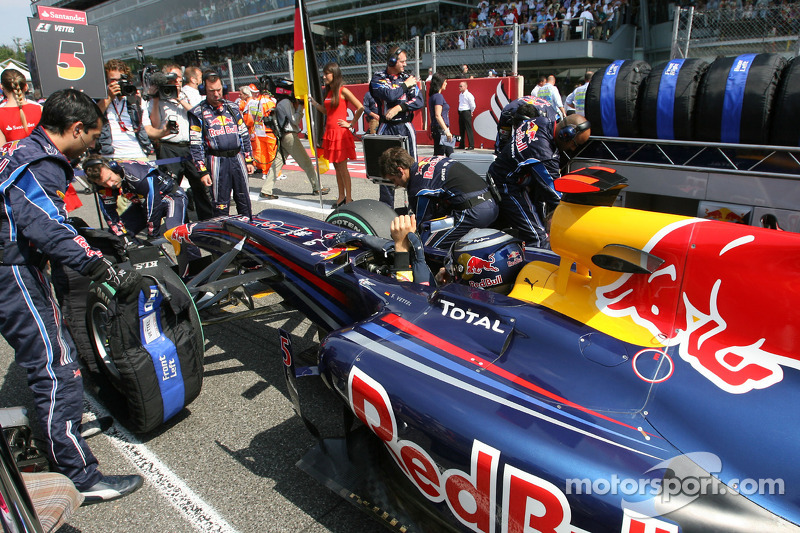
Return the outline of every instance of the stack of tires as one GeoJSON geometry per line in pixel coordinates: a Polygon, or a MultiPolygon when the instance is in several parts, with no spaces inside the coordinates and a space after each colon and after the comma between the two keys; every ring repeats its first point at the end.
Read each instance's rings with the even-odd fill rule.
{"type": "Polygon", "coordinates": [[[800,60],[788,61],[778,54],[744,54],[736,57],[719,57],[710,63],[700,59],[675,59],[652,67],[644,61],[619,60],[598,71],[592,79],[586,93],[586,115],[592,124],[592,135],[751,144],[800,145],[800,134],[796,129],[800,116],[800,97],[797,83],[800,79],[800,60]]]}
{"type": "Polygon", "coordinates": [[[800,77],[800,60],[795,56],[786,67],[779,82],[774,101],[770,134],[770,144],[788,146],[800,146],[800,129],[798,125],[800,121],[800,77]]]}
{"type": "Polygon", "coordinates": [[[698,90],[697,107],[696,139],[702,141],[750,144],[769,144],[770,120],[777,87],[781,74],[786,64],[786,59],[776,54],[746,54],[735,57],[721,57],[712,62],[698,90]]]}

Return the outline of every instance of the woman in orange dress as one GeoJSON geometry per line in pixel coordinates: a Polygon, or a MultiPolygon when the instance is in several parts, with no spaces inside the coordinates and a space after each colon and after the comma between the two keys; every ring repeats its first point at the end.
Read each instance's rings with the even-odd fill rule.
{"type": "Polygon", "coordinates": [[[0,85],[5,96],[5,100],[0,106],[0,145],[27,137],[37,125],[41,116],[42,108],[40,104],[26,99],[25,96],[28,86],[24,76],[21,72],[15,69],[10,68],[4,70],[0,76],[0,85]]]}
{"type": "Polygon", "coordinates": [[[310,98],[311,103],[321,112],[327,115],[325,132],[323,138],[323,153],[326,159],[333,164],[336,174],[338,190],[338,197],[336,207],[352,201],[351,188],[351,178],[347,165],[347,161],[356,159],[355,143],[352,131],[364,111],[363,105],[347,88],[343,87],[343,80],[340,68],[337,63],[328,63],[323,68],[323,80],[326,85],[324,107],[310,98]],[[356,108],[352,121],[347,122],[347,101],[356,108]]]}

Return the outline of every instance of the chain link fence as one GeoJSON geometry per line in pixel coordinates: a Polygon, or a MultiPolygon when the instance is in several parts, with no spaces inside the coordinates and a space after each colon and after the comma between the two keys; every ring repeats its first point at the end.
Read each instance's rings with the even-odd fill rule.
{"type": "MultiPolygon", "coordinates": [[[[470,76],[479,77],[513,75],[516,71],[519,46],[535,45],[540,42],[607,38],[618,28],[618,24],[595,24],[584,19],[575,19],[570,25],[560,23],[511,25],[484,27],[430,34],[407,41],[389,42],[367,42],[362,45],[350,46],[340,45],[334,49],[323,49],[316,52],[317,65],[321,70],[328,62],[337,62],[341,68],[345,84],[368,83],[374,73],[385,68],[390,49],[394,46],[400,46],[407,54],[407,71],[423,80],[428,76],[427,67],[440,72],[450,79],[462,76],[462,64],[468,64],[470,76]],[[423,68],[421,62],[422,54],[430,54],[433,63],[423,68]]],[[[292,56],[290,52],[274,52],[270,57],[247,61],[226,62],[215,66],[228,81],[232,69],[234,85],[238,87],[251,82],[266,74],[278,77],[292,78],[292,56]]]]}
{"type": "Polygon", "coordinates": [[[541,42],[561,42],[569,40],[605,39],[618,29],[618,23],[611,21],[607,24],[596,24],[585,19],[577,19],[568,24],[558,21],[539,24],[534,23],[513,25],[478,27],[469,29],[429,34],[425,38],[425,53],[431,52],[434,61],[435,69],[449,78],[460,77],[462,64],[468,64],[469,74],[475,77],[485,77],[491,75],[502,76],[511,75],[515,72],[518,55],[518,46],[535,45],[541,42]]]}
{"type": "MultiPolygon", "coordinates": [[[[320,69],[318,75],[321,83],[321,69],[328,63],[334,62],[339,64],[345,84],[368,83],[374,73],[385,68],[390,50],[393,46],[400,46],[407,54],[407,64],[406,71],[416,75],[418,68],[418,57],[417,50],[420,45],[418,39],[404,42],[376,43],[368,42],[364,45],[350,46],[341,45],[335,49],[316,51],[317,64],[320,69]]],[[[289,51],[275,54],[267,58],[245,61],[229,61],[212,66],[219,71],[226,81],[230,79],[232,70],[235,88],[254,82],[260,77],[268,74],[274,77],[293,78],[293,52],[289,51]]]]}
{"type": "Polygon", "coordinates": [[[793,56],[798,54],[798,35],[800,31],[800,3],[784,4],[779,6],[757,7],[750,5],[739,8],[724,7],[713,10],[696,10],[692,8],[676,8],[674,23],[672,58],[732,56],[748,53],[780,53],[793,56]]]}

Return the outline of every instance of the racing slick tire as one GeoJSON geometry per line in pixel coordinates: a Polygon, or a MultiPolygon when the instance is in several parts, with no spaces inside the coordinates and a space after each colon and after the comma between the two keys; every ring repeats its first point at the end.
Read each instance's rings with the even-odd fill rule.
{"type": "Polygon", "coordinates": [[[779,80],[787,62],[780,54],[744,54],[739,56],[719,57],[712,62],[699,87],[696,111],[695,139],[699,141],[751,144],[768,144],[770,132],[770,120],[779,80]]]}
{"type": "Polygon", "coordinates": [[[677,140],[693,140],[697,92],[703,76],[709,67],[709,63],[701,59],[678,59],[661,63],[653,68],[644,82],[641,112],[639,116],[641,136],[647,138],[677,140]]]}
{"type": "Polygon", "coordinates": [[[619,60],[596,72],[592,78],[586,92],[585,101],[586,118],[591,122],[592,135],[597,136],[628,137],[639,137],[639,112],[641,108],[642,84],[652,69],[647,62],[639,60],[619,60]]]}
{"type": "Polygon", "coordinates": [[[789,63],[782,75],[778,87],[772,111],[772,122],[770,140],[771,145],[800,146],[800,132],[798,132],[797,125],[800,121],[800,95],[798,89],[800,82],[800,60],[795,56],[789,63]]]}
{"type": "Polygon", "coordinates": [[[391,222],[397,215],[395,211],[386,204],[377,200],[365,199],[351,202],[340,207],[327,217],[326,222],[357,232],[389,239],[391,222]]]}
{"type": "Polygon", "coordinates": [[[130,430],[139,433],[151,431],[175,416],[199,395],[203,379],[203,357],[204,341],[199,316],[193,301],[178,275],[166,266],[159,265],[139,270],[151,286],[151,299],[145,300],[140,293],[138,301],[127,303],[116,298],[113,290],[106,284],[94,283],[90,286],[86,310],[86,326],[90,336],[96,364],[101,374],[111,385],[111,391],[105,391],[103,400],[130,430]]]}

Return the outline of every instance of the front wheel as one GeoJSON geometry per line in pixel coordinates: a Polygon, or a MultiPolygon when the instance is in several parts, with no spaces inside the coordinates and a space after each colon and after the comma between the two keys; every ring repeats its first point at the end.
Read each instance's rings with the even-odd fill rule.
{"type": "Polygon", "coordinates": [[[377,200],[366,199],[354,201],[341,206],[326,218],[326,222],[357,232],[389,239],[391,238],[390,229],[391,221],[397,216],[395,211],[386,204],[377,200]]]}

